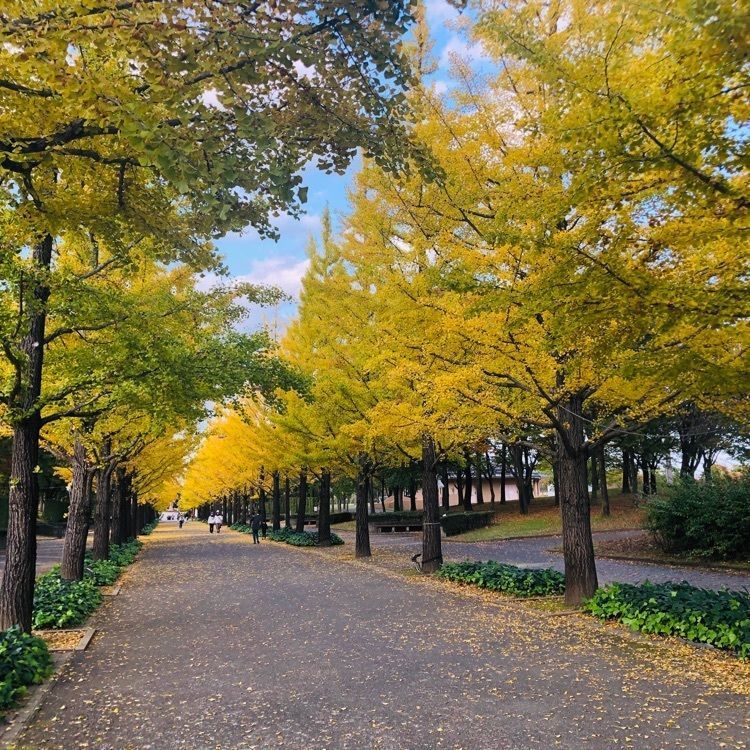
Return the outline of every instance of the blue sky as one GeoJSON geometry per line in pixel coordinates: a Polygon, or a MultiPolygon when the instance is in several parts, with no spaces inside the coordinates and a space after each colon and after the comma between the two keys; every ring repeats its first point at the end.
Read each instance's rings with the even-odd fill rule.
{"type": "MultiPolygon", "coordinates": [[[[298,222],[286,216],[275,222],[281,234],[280,241],[263,240],[251,228],[241,234],[231,234],[216,243],[232,276],[248,281],[278,286],[294,298],[298,295],[301,279],[307,266],[306,249],[310,237],[318,238],[320,234],[321,216],[328,205],[336,226],[338,217],[347,212],[347,190],[358,167],[357,160],[344,175],[327,175],[310,167],[304,174],[304,184],[309,186],[308,200],[305,214],[298,222]]],[[[434,40],[433,54],[438,62],[438,69],[432,77],[436,85],[447,90],[452,58],[456,56],[473,63],[481,57],[481,49],[466,38],[458,12],[444,0],[426,0],[427,17],[434,40]]],[[[294,304],[283,306],[277,310],[260,311],[260,321],[280,330],[294,313],[294,304]]]]}

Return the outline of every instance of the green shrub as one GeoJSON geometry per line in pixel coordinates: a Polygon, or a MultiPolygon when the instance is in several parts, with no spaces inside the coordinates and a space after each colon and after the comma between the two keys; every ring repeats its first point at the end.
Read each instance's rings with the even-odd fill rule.
{"type": "MultiPolygon", "coordinates": [[[[277,531],[272,530],[267,533],[267,537],[273,541],[284,542],[293,546],[304,547],[318,546],[319,542],[319,536],[318,532],[305,532],[298,533],[291,529],[285,528],[277,531]]],[[[336,534],[331,531],[331,546],[344,544],[344,540],[336,534]]]]}
{"type": "Polygon", "coordinates": [[[353,521],[355,517],[354,513],[350,511],[337,511],[335,512],[331,512],[330,515],[329,520],[331,524],[336,524],[346,522],[353,521]]]}
{"type": "Polygon", "coordinates": [[[109,559],[121,568],[123,568],[133,563],[139,551],[144,544],[136,539],[131,539],[126,542],[121,544],[110,544],[109,559]]]}
{"type": "Polygon", "coordinates": [[[97,586],[92,580],[86,579],[79,581],[64,581],[56,570],[38,577],[35,588],[32,627],[36,629],[73,627],[80,624],[101,602],[101,594],[97,586]]]}
{"type": "Polygon", "coordinates": [[[493,561],[480,562],[445,563],[437,573],[440,578],[456,582],[475,585],[481,588],[524,597],[564,594],[565,579],[563,574],[553,569],[526,569],[493,561]]]}
{"type": "Polygon", "coordinates": [[[647,517],[647,527],[657,542],[668,553],[687,553],[725,560],[750,558],[750,473],[739,479],[719,477],[710,482],[697,482],[693,480],[684,480],[665,489],[663,494],[649,503],[647,517]]]}
{"type": "Polygon", "coordinates": [[[95,561],[90,559],[86,559],[84,565],[84,578],[91,581],[97,586],[108,586],[113,584],[120,575],[122,568],[114,562],[110,560],[101,560],[95,561]]]}
{"type": "Polygon", "coordinates": [[[492,511],[470,511],[472,512],[454,513],[446,514],[442,516],[440,522],[446,536],[451,536],[466,532],[474,529],[488,526],[493,522],[495,513],[492,511]]]}
{"type": "Polygon", "coordinates": [[[41,639],[25,633],[16,627],[0,632],[0,710],[10,708],[25,694],[27,686],[40,683],[53,672],[53,662],[45,642],[41,639]]]}
{"type": "Polygon", "coordinates": [[[133,563],[143,542],[132,539],[122,544],[111,544],[109,550],[109,560],[94,561],[90,551],[86,553],[84,568],[84,578],[92,581],[98,586],[106,586],[114,584],[119,577],[123,568],[133,563]]]}
{"type": "Polygon", "coordinates": [[[158,518],[153,521],[145,525],[141,531],[139,535],[150,535],[158,524],[159,520],[158,518]]]}
{"type": "Polygon", "coordinates": [[[685,583],[652,584],[648,582],[638,585],[616,583],[599,590],[585,603],[585,609],[600,619],[613,619],[642,632],[663,635],[676,635],[691,641],[709,644],[718,648],[734,651],[742,658],[750,658],[750,593],[726,590],[718,591],[700,589],[685,583]]]}
{"type": "Polygon", "coordinates": [[[398,511],[394,512],[378,513],[369,515],[368,519],[370,522],[385,523],[383,524],[415,521],[422,521],[424,517],[424,513],[421,511],[398,511]]]}

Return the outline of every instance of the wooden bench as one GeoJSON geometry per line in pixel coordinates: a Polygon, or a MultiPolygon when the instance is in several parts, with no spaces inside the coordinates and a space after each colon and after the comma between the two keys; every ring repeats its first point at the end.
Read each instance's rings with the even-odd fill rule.
{"type": "Polygon", "coordinates": [[[402,521],[371,521],[369,525],[372,531],[379,533],[406,532],[415,532],[422,531],[423,527],[423,520],[406,520],[402,521]]]}

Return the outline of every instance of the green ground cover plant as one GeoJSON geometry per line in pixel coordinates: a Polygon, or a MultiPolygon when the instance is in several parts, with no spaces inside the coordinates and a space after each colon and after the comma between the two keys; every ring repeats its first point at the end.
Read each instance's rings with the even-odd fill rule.
{"type": "Polygon", "coordinates": [[[58,571],[52,571],[37,578],[35,590],[32,623],[34,629],[74,627],[82,623],[91,612],[100,604],[102,597],[98,587],[93,580],[87,579],[79,581],[64,581],[58,571]]]}
{"type": "Polygon", "coordinates": [[[726,590],[716,591],[702,589],[683,583],[654,584],[647,582],[639,585],[616,583],[600,589],[583,605],[586,610],[600,619],[615,620],[640,632],[669,636],[678,636],[694,642],[709,644],[717,648],[732,651],[744,659],[750,658],[750,593],[726,590]]]}
{"type": "Polygon", "coordinates": [[[124,568],[133,563],[142,545],[138,539],[132,539],[122,544],[114,544],[110,545],[108,560],[94,561],[89,551],[86,555],[84,569],[84,577],[92,581],[98,586],[107,586],[115,583],[124,568]]]}
{"type": "Polygon", "coordinates": [[[440,578],[458,583],[474,585],[481,588],[522,597],[557,595],[564,593],[565,587],[564,575],[554,569],[527,569],[492,561],[486,562],[445,563],[436,575],[440,578]]]}
{"type": "Polygon", "coordinates": [[[710,481],[683,480],[665,489],[662,495],[649,503],[646,522],[648,530],[666,553],[681,553],[721,560],[744,560],[750,558],[750,472],[739,478],[718,476],[710,481]]]}
{"type": "Polygon", "coordinates": [[[14,706],[25,694],[29,685],[40,683],[53,672],[53,662],[47,646],[42,639],[23,632],[17,626],[0,632],[0,710],[5,710],[14,706]]]}
{"type": "MultiPolygon", "coordinates": [[[[271,530],[267,534],[267,538],[273,541],[284,542],[293,546],[304,547],[318,546],[319,542],[319,536],[318,532],[310,532],[304,531],[300,533],[287,528],[276,531],[271,530]]],[[[331,531],[331,546],[341,545],[345,543],[342,538],[331,531]]]]}
{"type": "Polygon", "coordinates": [[[158,518],[153,521],[145,525],[141,531],[140,535],[146,536],[151,534],[158,524],[159,520],[158,518]]]}

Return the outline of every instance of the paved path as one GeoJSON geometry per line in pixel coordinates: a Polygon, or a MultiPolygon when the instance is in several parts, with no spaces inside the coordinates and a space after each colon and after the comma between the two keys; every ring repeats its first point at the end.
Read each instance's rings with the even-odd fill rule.
{"type": "Polygon", "coordinates": [[[333,552],[297,550],[268,542],[254,547],[247,536],[229,532],[211,536],[200,526],[181,530],[165,523],[148,539],[138,562],[128,571],[122,593],[103,606],[92,623],[102,629],[86,652],[75,656],[16,747],[103,750],[242,750],[274,748],[297,750],[514,750],[558,748],[581,750],[746,747],[750,701],[729,689],[738,663],[685,645],[637,640],[580,616],[553,618],[524,606],[419,578],[409,578],[364,564],[324,559],[333,552]]]}
{"type": "MultiPolygon", "coordinates": [[[[61,560],[63,547],[63,540],[53,537],[37,537],[37,550],[36,571],[37,575],[49,571],[55,564],[59,564],[61,560]]],[[[5,550],[3,547],[0,551],[0,578],[5,566],[5,550]]]]}
{"type": "MultiPolygon", "coordinates": [[[[614,581],[636,583],[648,580],[655,583],[670,581],[686,581],[701,588],[719,589],[725,587],[733,589],[750,589],[750,573],[737,571],[703,570],[688,566],[676,566],[630,561],[614,560],[599,557],[596,562],[599,581],[601,585],[614,581]]],[[[552,537],[505,540],[490,542],[463,542],[443,540],[443,551],[445,560],[494,560],[522,566],[552,567],[564,571],[562,553],[552,551],[562,547],[562,538],[552,537]]],[[[371,545],[404,550],[405,557],[421,551],[421,534],[403,533],[379,534],[371,534],[371,545]]],[[[641,531],[601,532],[593,534],[595,541],[604,541],[642,533],[641,531]]],[[[354,544],[354,532],[336,532],[349,543],[354,544]]]]}

